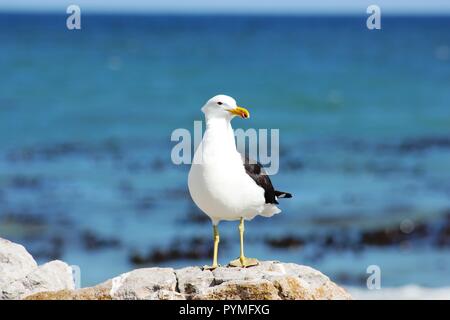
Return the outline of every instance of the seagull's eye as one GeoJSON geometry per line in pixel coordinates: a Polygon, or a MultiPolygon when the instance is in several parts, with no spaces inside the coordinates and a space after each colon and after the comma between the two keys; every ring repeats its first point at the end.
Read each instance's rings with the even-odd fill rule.
{"type": "Polygon", "coordinates": [[[217,102],[218,105],[222,105],[224,103],[220,102],[217,102]]]}

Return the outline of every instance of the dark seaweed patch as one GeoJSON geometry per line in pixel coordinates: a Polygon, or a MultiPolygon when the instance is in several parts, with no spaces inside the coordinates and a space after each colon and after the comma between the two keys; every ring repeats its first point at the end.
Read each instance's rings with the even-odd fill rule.
{"type": "Polygon", "coordinates": [[[91,230],[87,230],[82,233],[81,237],[84,248],[91,251],[94,250],[98,250],[108,248],[116,248],[120,246],[120,240],[115,238],[110,238],[102,237],[96,234],[92,231],[91,230]]]}
{"type": "Polygon", "coordinates": [[[302,247],[305,243],[305,240],[301,238],[296,236],[289,235],[284,237],[276,238],[271,238],[265,239],[265,243],[271,247],[274,248],[281,248],[285,249],[296,248],[302,247]]]}
{"type": "MultiPolygon", "coordinates": [[[[182,260],[200,260],[212,257],[212,240],[208,237],[203,238],[199,237],[194,237],[194,238],[183,240],[179,239],[175,240],[166,248],[153,248],[148,253],[144,254],[135,251],[130,254],[129,259],[130,262],[135,265],[152,265],[171,261],[182,260]]],[[[226,246],[226,241],[221,240],[221,247],[226,246]]]]}

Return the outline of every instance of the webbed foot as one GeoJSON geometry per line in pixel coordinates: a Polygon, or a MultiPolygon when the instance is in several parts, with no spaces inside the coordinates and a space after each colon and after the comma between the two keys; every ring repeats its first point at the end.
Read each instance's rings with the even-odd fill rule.
{"type": "Polygon", "coordinates": [[[254,258],[241,257],[239,258],[234,260],[229,263],[229,266],[236,267],[241,267],[245,268],[255,266],[259,264],[259,262],[258,260],[254,258]]]}

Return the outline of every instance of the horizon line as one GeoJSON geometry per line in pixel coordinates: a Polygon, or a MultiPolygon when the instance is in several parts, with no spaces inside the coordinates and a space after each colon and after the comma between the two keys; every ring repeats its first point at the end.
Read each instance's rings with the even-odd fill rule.
{"type": "MultiPolygon", "coordinates": [[[[309,10],[305,11],[299,10],[288,11],[282,10],[277,11],[261,10],[254,11],[246,10],[224,10],[220,11],[216,10],[144,10],[103,10],[88,8],[81,11],[83,15],[139,15],[143,16],[150,15],[197,16],[201,15],[232,16],[246,15],[251,16],[328,16],[367,17],[370,15],[365,12],[362,13],[356,10],[328,11],[309,10]]],[[[402,11],[392,10],[388,12],[382,12],[382,16],[393,17],[402,17],[441,16],[450,16],[450,11],[437,11],[433,10],[425,11],[402,11]]],[[[55,8],[46,8],[34,10],[32,9],[0,8],[0,14],[58,14],[67,15],[66,10],[62,11],[55,8]]]]}

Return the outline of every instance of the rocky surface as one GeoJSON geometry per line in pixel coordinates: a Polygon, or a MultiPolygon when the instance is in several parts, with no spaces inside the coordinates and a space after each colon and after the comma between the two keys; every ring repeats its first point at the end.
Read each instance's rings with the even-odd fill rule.
{"type": "Polygon", "coordinates": [[[7,285],[19,279],[24,277],[32,271],[37,268],[37,264],[34,260],[32,256],[27,252],[23,246],[11,242],[0,238],[0,288],[6,288],[7,285]]]}
{"type": "Polygon", "coordinates": [[[74,290],[74,283],[72,275],[72,270],[66,263],[57,260],[38,266],[34,259],[22,246],[0,238],[0,300],[5,299],[20,299],[32,294],[40,292],[64,290],[74,290]]]}
{"type": "Polygon", "coordinates": [[[245,269],[244,268],[222,267],[212,271],[202,269],[198,267],[191,267],[175,270],[171,268],[145,268],[133,270],[94,287],[70,291],[66,290],[40,293],[29,296],[26,299],[104,299],[123,300],[127,299],[138,300],[192,300],[225,300],[285,300],[300,299],[304,300],[321,299],[351,299],[350,295],[343,289],[334,283],[327,277],[318,271],[308,267],[290,263],[283,263],[272,261],[264,261],[258,266],[245,269]]]}
{"type": "Polygon", "coordinates": [[[269,299],[273,300],[302,299],[352,299],[349,294],[323,274],[312,268],[291,263],[282,263],[274,261],[263,261],[257,266],[249,268],[220,267],[212,271],[203,270],[199,267],[189,267],[181,269],[163,268],[142,268],[120,275],[97,286],[75,290],[70,267],[62,261],[55,261],[39,266],[23,247],[0,238],[0,299],[21,299],[40,300],[44,299],[87,300],[180,300],[221,299],[233,300],[238,299],[252,300],[269,299]]]}

